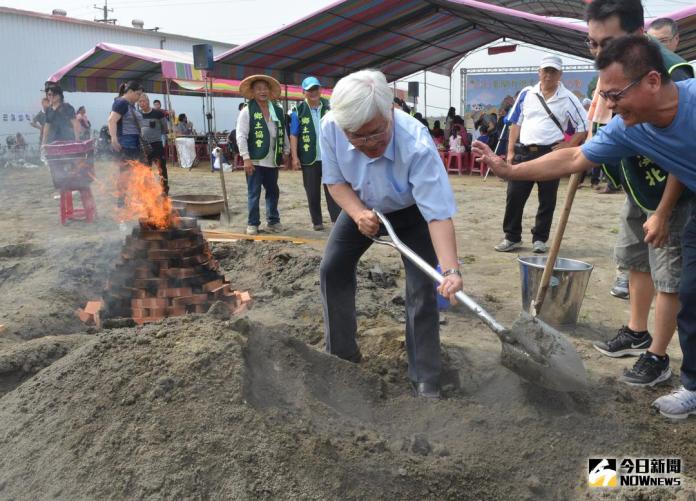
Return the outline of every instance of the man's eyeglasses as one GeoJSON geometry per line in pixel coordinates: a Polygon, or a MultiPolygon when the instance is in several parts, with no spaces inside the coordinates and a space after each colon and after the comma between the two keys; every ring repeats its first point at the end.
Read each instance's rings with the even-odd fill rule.
{"type": "Polygon", "coordinates": [[[657,38],[657,40],[660,44],[665,45],[669,44],[676,36],[671,36],[673,37],[665,38],[657,38]]]}
{"type": "Polygon", "coordinates": [[[625,96],[626,92],[639,83],[650,71],[646,72],[646,73],[632,81],[622,89],[618,91],[604,91],[600,90],[598,93],[602,98],[615,103],[619,101],[625,96]]]}
{"type": "Polygon", "coordinates": [[[369,145],[373,146],[379,143],[382,138],[387,134],[388,130],[378,133],[366,136],[357,136],[351,134],[348,138],[350,143],[357,147],[361,147],[369,145]]]}
{"type": "Polygon", "coordinates": [[[598,42],[592,39],[588,38],[584,41],[584,44],[591,50],[596,50],[600,48],[604,48],[608,42],[612,40],[614,38],[612,37],[604,39],[598,42]]]}

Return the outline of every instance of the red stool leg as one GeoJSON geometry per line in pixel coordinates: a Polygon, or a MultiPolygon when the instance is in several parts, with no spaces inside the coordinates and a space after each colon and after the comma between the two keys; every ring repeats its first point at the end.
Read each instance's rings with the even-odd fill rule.
{"type": "Polygon", "coordinates": [[[61,225],[65,225],[67,221],[67,194],[66,192],[61,190],[60,195],[60,213],[61,225]]]}

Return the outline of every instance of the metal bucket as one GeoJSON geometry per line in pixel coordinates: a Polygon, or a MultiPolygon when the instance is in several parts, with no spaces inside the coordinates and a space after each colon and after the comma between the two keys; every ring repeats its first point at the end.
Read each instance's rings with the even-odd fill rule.
{"type": "MultiPolygon", "coordinates": [[[[593,266],[581,261],[562,258],[557,258],[544,302],[538,316],[548,324],[558,327],[572,327],[576,325],[579,314],[593,266]]],[[[547,259],[547,256],[534,256],[530,257],[518,257],[520,269],[522,305],[524,311],[528,311],[532,302],[535,298],[547,259]]]]}

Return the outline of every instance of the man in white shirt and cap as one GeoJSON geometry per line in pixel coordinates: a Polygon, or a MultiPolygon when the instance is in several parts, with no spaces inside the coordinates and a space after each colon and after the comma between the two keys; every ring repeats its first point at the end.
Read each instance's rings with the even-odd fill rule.
{"type": "MultiPolygon", "coordinates": [[[[562,62],[559,56],[549,55],[542,59],[539,69],[539,83],[523,92],[518,105],[520,111],[516,122],[510,125],[510,130],[507,155],[508,162],[513,164],[533,159],[557,149],[579,145],[587,135],[587,124],[586,113],[577,97],[561,84],[562,70],[562,62]],[[563,141],[570,123],[576,132],[569,141],[563,141]]],[[[508,181],[506,208],[503,224],[504,238],[494,249],[500,252],[508,252],[522,247],[522,220],[524,208],[535,183],[531,181],[508,181]]],[[[537,212],[535,225],[532,229],[533,252],[538,253],[546,252],[556,201],[559,179],[537,182],[539,205],[537,212]]]]}

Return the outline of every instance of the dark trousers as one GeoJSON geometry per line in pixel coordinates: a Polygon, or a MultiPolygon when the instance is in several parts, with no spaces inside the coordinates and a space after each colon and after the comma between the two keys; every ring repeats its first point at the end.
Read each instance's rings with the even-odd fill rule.
{"type": "Polygon", "coordinates": [[[148,155],[147,159],[147,163],[152,165],[154,162],[157,166],[159,174],[165,194],[169,193],[168,177],[165,154],[164,146],[161,141],[158,141],[150,143],[151,150],[148,155]]]}
{"type": "Polygon", "coordinates": [[[681,369],[681,383],[689,390],[696,391],[696,205],[691,210],[691,215],[685,227],[682,242],[682,270],[679,294],[681,308],[678,317],[678,330],[680,345],[682,350],[683,358],[681,369]]]}
{"type": "MultiPolygon", "coordinates": [[[[522,220],[524,209],[535,183],[531,181],[508,181],[505,213],[503,227],[506,239],[512,242],[520,242],[522,234],[522,220]]],[[[553,216],[555,210],[559,180],[536,182],[538,189],[538,199],[539,205],[536,216],[535,225],[532,229],[533,241],[548,242],[553,216]]],[[[546,150],[538,152],[530,152],[523,155],[516,155],[513,163],[519,163],[537,158],[551,150],[546,150]]]]}
{"type": "MultiPolygon", "coordinates": [[[[323,310],[326,351],[342,358],[350,358],[358,352],[356,337],[357,327],[355,297],[357,284],[356,273],[358,261],[373,242],[359,232],[356,224],[345,212],[341,212],[330,234],[320,266],[321,292],[323,310]]],[[[409,367],[409,378],[415,382],[439,383],[441,368],[439,330],[439,318],[433,281],[408,260],[402,258],[405,267],[406,283],[405,309],[406,313],[406,345],[409,367]]],[[[437,261],[426,222],[415,205],[386,215],[401,240],[434,267],[437,261]]]]}
{"type": "MultiPolygon", "coordinates": [[[[322,225],[321,199],[322,175],[322,166],[321,162],[316,162],[311,165],[302,165],[302,171],[304,188],[306,193],[311,220],[313,225],[322,225]]],[[[336,222],[341,209],[331,196],[326,185],[323,185],[324,193],[330,218],[332,222],[336,222]]]]}
{"type": "Polygon", "coordinates": [[[278,168],[254,166],[254,174],[246,176],[248,192],[248,225],[253,226],[259,226],[260,222],[260,211],[259,206],[261,191],[262,186],[265,191],[265,196],[266,218],[268,223],[275,224],[280,222],[280,217],[278,209],[279,194],[278,177],[279,173],[278,168]]]}

